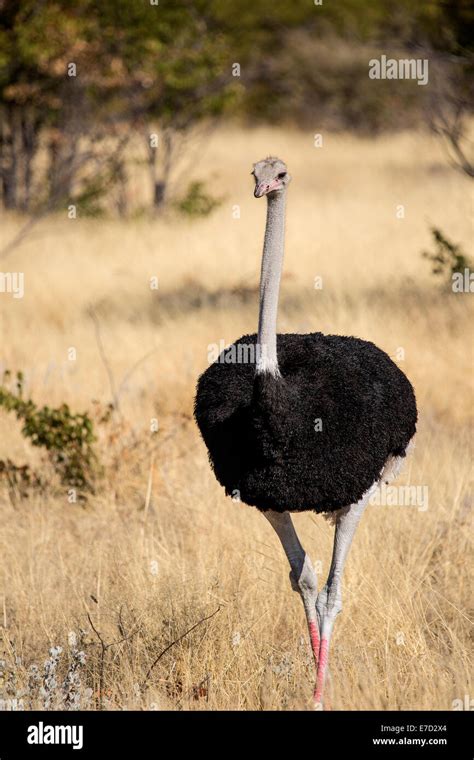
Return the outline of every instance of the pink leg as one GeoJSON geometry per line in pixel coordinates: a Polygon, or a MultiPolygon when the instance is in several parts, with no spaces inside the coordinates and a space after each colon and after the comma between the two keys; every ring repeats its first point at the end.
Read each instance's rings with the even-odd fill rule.
{"type": "Polygon", "coordinates": [[[319,626],[316,609],[317,591],[317,577],[310,560],[299,540],[288,512],[280,513],[272,511],[268,511],[264,513],[279,537],[288,559],[291,568],[290,579],[293,589],[299,593],[302,599],[306,616],[310,640],[316,668],[318,667],[320,648],[319,626]]]}
{"type": "Polygon", "coordinates": [[[314,657],[315,661],[316,668],[318,667],[319,659],[320,642],[319,635],[319,629],[317,623],[314,620],[308,621],[308,625],[311,644],[314,657]]]}
{"type": "Polygon", "coordinates": [[[333,553],[330,570],[326,584],[318,595],[316,606],[319,623],[320,638],[319,661],[315,694],[315,702],[322,707],[325,682],[327,675],[330,643],[336,617],[342,609],[342,598],[341,587],[342,575],[349,550],[358,524],[370,497],[376,487],[375,483],[359,502],[342,511],[337,517],[333,553]]]}
{"type": "Polygon", "coordinates": [[[327,639],[323,638],[321,640],[319,656],[319,663],[317,675],[316,687],[314,697],[316,704],[322,704],[322,700],[323,690],[327,673],[327,668],[329,649],[329,643],[327,639]]]}

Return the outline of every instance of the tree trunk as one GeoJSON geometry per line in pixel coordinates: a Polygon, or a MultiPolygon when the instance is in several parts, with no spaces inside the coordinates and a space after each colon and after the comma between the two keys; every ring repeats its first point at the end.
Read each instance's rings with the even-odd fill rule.
{"type": "Polygon", "coordinates": [[[148,155],[148,165],[150,174],[152,191],[152,207],[154,212],[157,213],[161,211],[167,199],[167,191],[172,167],[173,147],[173,140],[171,130],[165,129],[162,135],[160,148],[152,146],[150,140],[150,135],[146,136],[148,155]],[[159,173],[157,168],[158,160],[158,150],[160,150],[160,166],[161,170],[159,173]]]}
{"type": "Polygon", "coordinates": [[[3,110],[0,132],[0,176],[2,195],[2,200],[4,208],[10,210],[17,209],[18,193],[18,132],[16,128],[16,111],[14,107],[8,106],[3,110]]]}
{"type": "Polygon", "coordinates": [[[49,190],[49,202],[55,207],[62,202],[71,198],[73,185],[76,175],[78,140],[78,135],[70,134],[66,131],[61,131],[57,130],[51,137],[49,145],[49,155],[50,159],[49,170],[50,183],[49,190]]]}
{"type": "Polygon", "coordinates": [[[22,195],[20,205],[21,210],[25,212],[30,211],[31,201],[31,192],[33,177],[33,162],[38,149],[39,137],[39,121],[32,112],[22,114],[21,125],[21,136],[22,150],[21,173],[22,195]]]}
{"type": "Polygon", "coordinates": [[[155,210],[164,204],[166,191],[166,184],[162,181],[155,181],[154,183],[153,206],[155,210]]]}

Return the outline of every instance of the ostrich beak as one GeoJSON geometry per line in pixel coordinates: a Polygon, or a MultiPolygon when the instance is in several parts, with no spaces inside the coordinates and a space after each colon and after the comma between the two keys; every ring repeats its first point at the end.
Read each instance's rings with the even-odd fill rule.
{"type": "Polygon", "coordinates": [[[268,182],[264,181],[256,184],[254,191],[254,197],[259,198],[271,192],[282,188],[281,182],[277,179],[268,182]]]}

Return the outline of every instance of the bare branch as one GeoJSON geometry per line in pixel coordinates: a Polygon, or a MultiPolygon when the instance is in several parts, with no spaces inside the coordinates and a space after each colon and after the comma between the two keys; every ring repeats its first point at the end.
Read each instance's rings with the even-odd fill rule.
{"type": "Polygon", "coordinates": [[[119,396],[116,389],[115,380],[111,367],[106,354],[104,345],[102,340],[100,324],[97,314],[92,307],[89,310],[89,314],[94,324],[96,340],[99,352],[101,358],[107,374],[111,391],[113,407],[120,413],[120,409],[119,396]]]}
{"type": "Polygon", "coordinates": [[[150,676],[152,671],[156,665],[169,650],[175,645],[181,641],[189,634],[199,626],[203,623],[209,620],[215,616],[219,611],[220,611],[221,607],[220,605],[214,612],[207,616],[203,618],[186,631],[179,637],[173,641],[159,654],[150,667],[145,677],[142,687],[142,689],[146,688],[148,680],[150,676]]]}
{"type": "Polygon", "coordinates": [[[125,387],[127,382],[139,367],[142,364],[151,356],[156,353],[156,349],[152,349],[136,361],[128,371],[124,375],[119,386],[117,394],[118,398],[120,398],[121,394],[125,387]]]}
{"type": "Polygon", "coordinates": [[[100,651],[99,668],[99,681],[97,705],[100,711],[103,707],[103,703],[105,672],[105,662],[108,649],[132,638],[138,631],[138,627],[128,635],[118,640],[107,643],[104,640],[101,634],[95,626],[88,611],[87,616],[92,629],[99,641],[101,649],[100,651]]]}

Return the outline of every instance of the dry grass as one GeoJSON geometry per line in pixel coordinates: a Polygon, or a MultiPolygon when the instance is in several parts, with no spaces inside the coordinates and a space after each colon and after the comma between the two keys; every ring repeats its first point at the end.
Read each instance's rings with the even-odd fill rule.
{"type": "MultiPolygon", "coordinates": [[[[419,252],[430,245],[428,227],[432,223],[469,248],[469,181],[447,167],[438,146],[425,136],[410,134],[370,142],[328,135],[323,149],[312,148],[312,135],[268,130],[245,132],[231,128],[214,135],[194,173],[226,200],[210,218],[189,223],[170,216],[162,220],[129,222],[47,219],[2,267],[25,272],[25,299],[0,295],[3,367],[25,371],[27,390],[38,403],[54,405],[66,400],[77,411],[110,402],[111,391],[88,311],[92,305],[99,317],[104,348],[117,388],[134,365],[149,352],[120,390],[121,417],[99,426],[98,451],[105,466],[105,478],[86,505],[70,504],[53,479],[45,491],[12,501],[6,488],[1,492],[0,620],[11,694],[25,687],[31,662],[41,667],[52,645],[67,647],[68,632],[83,629],[86,666],[81,680],[93,689],[93,708],[292,709],[310,706],[312,673],[301,603],[289,588],[285,558],[268,524],[254,509],[227,501],[208,467],[206,453],[191,417],[195,380],[207,363],[207,345],[255,330],[259,260],[265,208],[251,196],[250,163],[271,152],[285,156],[294,178],[290,193],[287,250],[279,323],[281,332],[321,330],[370,338],[393,356],[400,347],[406,352],[401,365],[415,385],[421,415],[416,450],[399,482],[429,486],[429,508],[371,506],[359,529],[345,576],[345,608],[335,627],[330,690],[333,709],[450,709],[453,699],[472,693],[469,681],[469,472],[473,355],[467,332],[471,296],[441,294],[419,252]],[[146,677],[149,668],[165,647],[219,607],[219,612],[169,649],[146,677]],[[100,685],[101,646],[86,613],[106,643],[124,640],[106,649],[100,685]],[[150,436],[150,419],[159,418],[159,434],[150,436]],[[149,277],[159,276],[159,291],[149,291],[149,277]],[[396,204],[405,204],[405,219],[396,219],[396,204]],[[232,219],[232,205],[239,204],[242,218],[232,219]],[[323,290],[313,289],[316,275],[323,276],[323,290]],[[68,361],[67,349],[77,348],[77,361],[68,361]]],[[[306,514],[295,518],[304,546],[327,573],[333,528],[321,518],[306,514]]],[[[46,479],[52,474],[22,437],[15,421],[2,412],[0,457],[36,466],[46,479]]],[[[0,244],[9,239],[22,221],[10,216],[1,221],[0,244]]],[[[135,192],[142,195],[144,178],[137,173],[135,192]]]]}

